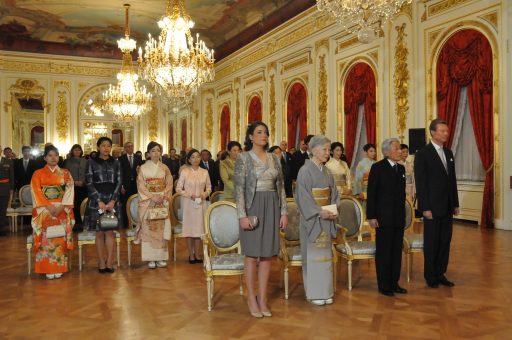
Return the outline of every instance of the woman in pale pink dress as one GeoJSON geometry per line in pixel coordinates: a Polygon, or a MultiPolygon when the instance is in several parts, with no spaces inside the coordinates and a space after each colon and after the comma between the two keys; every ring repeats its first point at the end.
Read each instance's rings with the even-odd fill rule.
{"type": "Polygon", "coordinates": [[[189,166],[182,169],[176,188],[176,192],[182,194],[181,206],[183,214],[183,236],[187,238],[187,246],[189,253],[189,263],[202,263],[201,251],[201,235],[204,234],[204,215],[207,209],[206,200],[211,191],[211,185],[208,171],[199,167],[201,158],[197,150],[193,149],[187,153],[186,160],[189,166]]]}

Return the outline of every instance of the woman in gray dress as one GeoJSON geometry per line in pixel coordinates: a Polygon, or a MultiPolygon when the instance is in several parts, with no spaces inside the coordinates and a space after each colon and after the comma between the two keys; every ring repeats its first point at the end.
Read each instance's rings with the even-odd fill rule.
{"type": "Polygon", "coordinates": [[[86,175],[86,184],[88,192],[88,199],[84,222],[84,227],[88,230],[96,230],[96,236],[95,244],[97,249],[99,268],[99,273],[114,273],[113,264],[114,244],[115,240],[113,230],[124,224],[122,220],[123,216],[121,202],[119,198],[122,181],[120,163],[110,155],[112,144],[111,138],[105,137],[100,137],[97,142],[98,152],[98,157],[89,160],[86,175]],[[100,215],[108,211],[114,211],[118,219],[117,227],[109,230],[100,227],[98,222],[100,215]]]}
{"type": "Polygon", "coordinates": [[[323,136],[314,136],[309,142],[308,147],[312,154],[312,158],[306,161],[299,171],[297,179],[295,199],[300,212],[300,237],[303,275],[303,279],[307,300],[313,304],[318,305],[331,304],[333,295],[332,240],[336,235],[335,219],[337,215],[321,207],[334,204],[338,205],[338,194],[334,179],[328,169],[324,164],[329,158],[330,140],[323,136]]]}
{"type": "Polygon", "coordinates": [[[267,126],[262,122],[253,122],[248,126],[245,142],[245,152],[239,155],[236,160],[234,173],[235,197],[240,226],[241,252],[245,255],[244,268],[244,273],[248,294],[248,305],[251,315],[255,317],[272,316],[267,304],[267,288],[272,257],[277,256],[279,251],[279,228],[284,229],[288,222],[286,198],[282,173],[280,162],[275,155],[265,152],[268,148],[269,131],[267,126]],[[258,275],[258,299],[255,291],[256,269],[259,258],[258,275]],[[258,218],[255,224],[253,217],[258,218]]]}

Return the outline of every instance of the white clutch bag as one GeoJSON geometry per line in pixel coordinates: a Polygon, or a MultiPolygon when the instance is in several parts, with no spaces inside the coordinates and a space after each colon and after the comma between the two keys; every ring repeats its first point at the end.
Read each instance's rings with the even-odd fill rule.
{"type": "Polygon", "coordinates": [[[51,226],[46,229],[46,238],[50,239],[54,238],[63,237],[66,235],[66,231],[64,226],[62,225],[57,225],[55,226],[51,226]]]}
{"type": "Polygon", "coordinates": [[[338,210],[336,204],[332,204],[330,205],[322,206],[321,208],[324,210],[326,210],[330,212],[335,215],[338,215],[338,210]]]}

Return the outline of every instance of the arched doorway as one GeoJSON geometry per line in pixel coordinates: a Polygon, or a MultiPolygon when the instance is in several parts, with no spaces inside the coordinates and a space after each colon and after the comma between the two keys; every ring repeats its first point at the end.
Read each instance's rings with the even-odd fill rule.
{"type": "Polygon", "coordinates": [[[458,180],[484,183],[484,190],[482,204],[481,227],[492,227],[494,219],[493,213],[494,207],[494,175],[493,166],[494,162],[493,95],[493,51],[488,39],[480,32],[474,29],[463,29],[453,34],[443,45],[438,55],[436,71],[436,100],[438,117],[447,121],[450,132],[449,139],[446,146],[452,149],[455,157],[455,167],[458,180]]]}
{"type": "Polygon", "coordinates": [[[223,106],[220,117],[221,117],[220,122],[220,130],[221,146],[221,150],[225,150],[230,139],[230,109],[228,105],[227,104],[223,106]]]}
{"type": "Polygon", "coordinates": [[[290,148],[292,147],[299,148],[300,141],[306,137],[307,133],[307,92],[303,84],[299,82],[296,82],[290,86],[287,99],[287,120],[288,144],[290,148]]]}
{"type": "Polygon", "coordinates": [[[248,124],[249,124],[255,121],[261,121],[262,119],[262,105],[260,97],[258,95],[254,95],[250,100],[248,106],[248,124]]]}
{"type": "Polygon", "coordinates": [[[345,131],[345,152],[348,165],[354,167],[364,157],[363,146],[369,143],[376,144],[376,80],[375,75],[371,67],[367,63],[361,62],[357,62],[351,68],[346,79],[344,89],[345,131]]]}

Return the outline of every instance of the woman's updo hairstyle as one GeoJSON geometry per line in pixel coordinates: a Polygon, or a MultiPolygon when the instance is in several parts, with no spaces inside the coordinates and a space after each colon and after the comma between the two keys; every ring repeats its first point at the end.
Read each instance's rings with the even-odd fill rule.
{"type": "MultiPolygon", "coordinates": [[[[249,151],[253,148],[253,143],[251,139],[250,140],[250,136],[254,134],[255,129],[259,126],[263,126],[266,130],[267,134],[267,136],[270,136],[268,126],[264,123],[261,121],[257,121],[250,123],[247,128],[246,135],[244,143],[244,149],[245,151],[249,151]]],[[[265,151],[269,148],[269,144],[267,143],[264,147],[265,151]]]]}
{"type": "Polygon", "coordinates": [[[59,153],[59,152],[57,148],[53,145],[46,145],[44,149],[43,157],[46,157],[49,153],[53,151],[54,152],[57,154],[58,157],[59,153]]]}
{"type": "Polygon", "coordinates": [[[162,147],[159,143],[153,141],[149,142],[149,143],[147,147],[147,152],[149,153],[154,147],[158,146],[160,150],[161,153],[162,151],[162,147]]]}
{"type": "Polygon", "coordinates": [[[200,154],[198,150],[196,149],[191,149],[186,155],[186,162],[189,166],[190,164],[191,166],[190,159],[194,153],[196,153],[200,154]]]}

